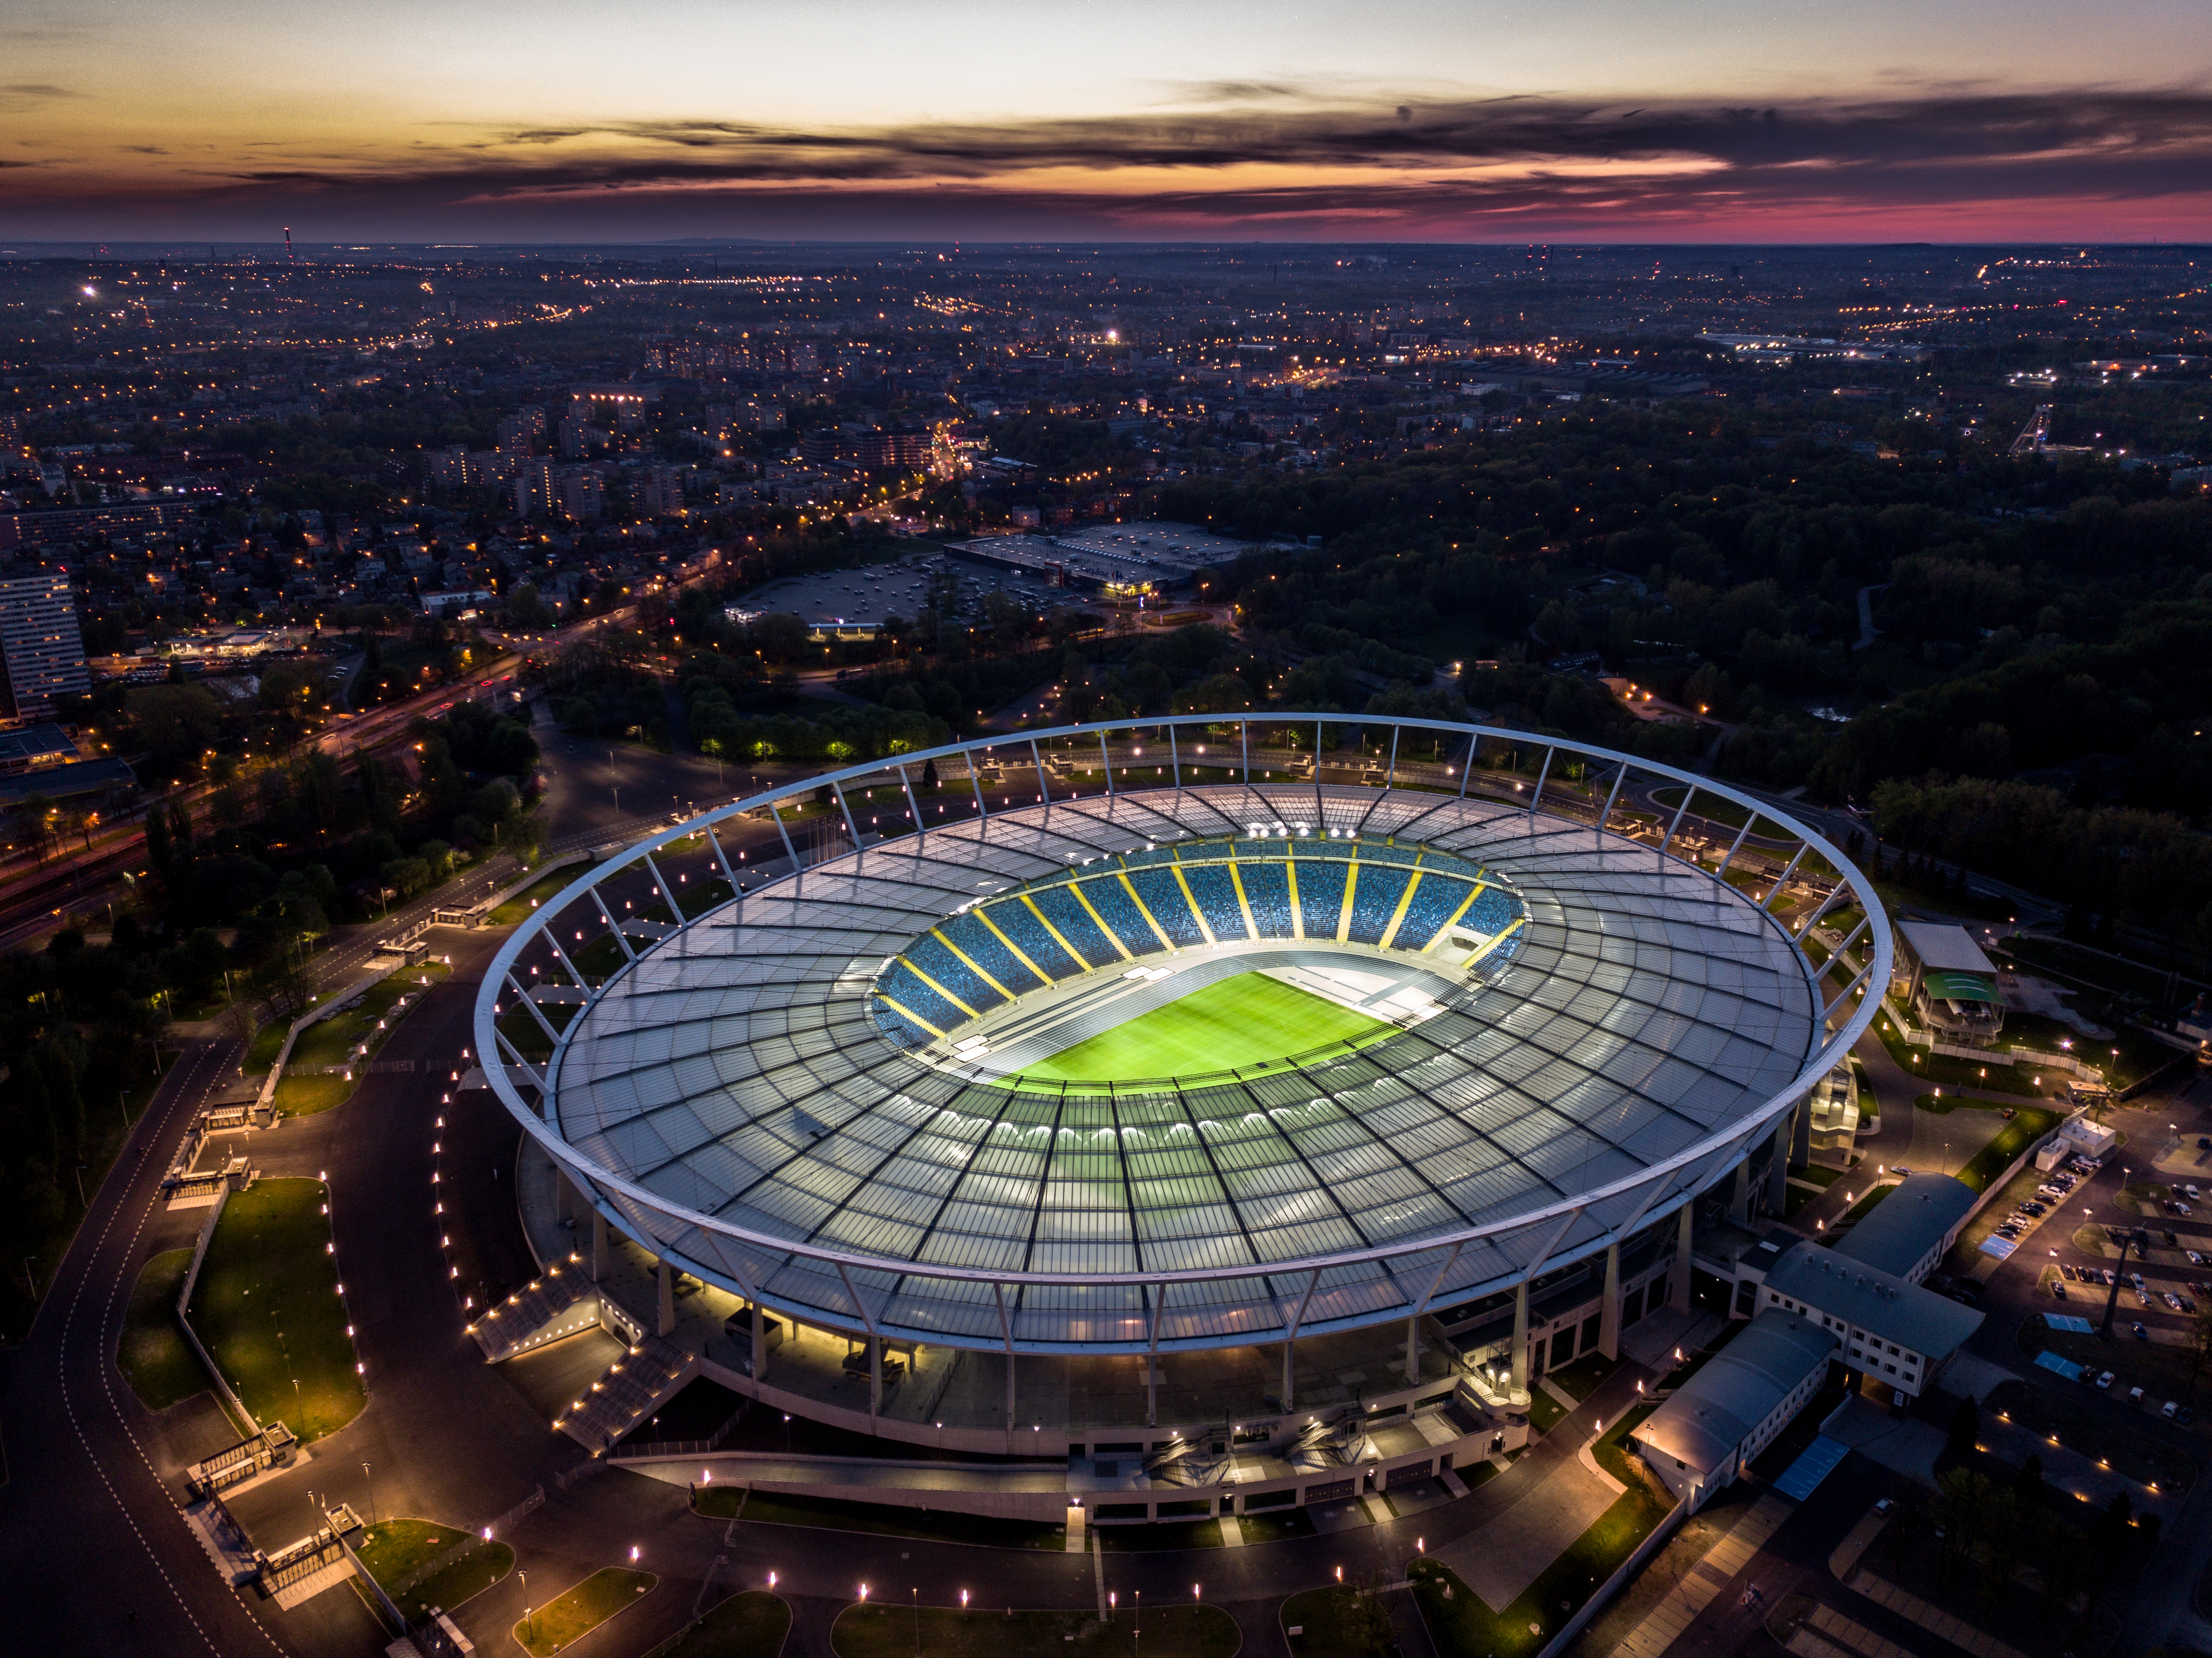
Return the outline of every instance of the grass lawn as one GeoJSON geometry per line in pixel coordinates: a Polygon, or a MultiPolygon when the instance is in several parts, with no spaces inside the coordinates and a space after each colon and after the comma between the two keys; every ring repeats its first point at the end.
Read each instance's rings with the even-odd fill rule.
{"type": "Polygon", "coordinates": [[[1551,1380],[1572,1395],[1578,1402],[1587,1400],[1606,1378],[1619,1368],[1620,1360],[1607,1358],[1599,1352],[1593,1351],[1580,1356],[1570,1363],[1548,1372],[1551,1380]]]}
{"type": "Polygon", "coordinates": [[[574,862],[562,866],[492,909],[489,914],[489,924],[497,926],[514,926],[527,919],[533,911],[588,873],[589,865],[574,862]]]}
{"type": "Polygon", "coordinates": [[[356,1550],[362,1564],[376,1581],[388,1589],[420,1567],[462,1540],[466,1534],[459,1529],[422,1519],[393,1518],[368,1527],[356,1550]]]}
{"type": "MultiPolygon", "coordinates": [[[[924,1658],[1138,1658],[1139,1649],[1151,1658],[1232,1658],[1241,1642],[1236,1622],[1215,1606],[1176,1605],[1154,1606],[1145,1613],[1141,1643],[1134,1638],[1135,1618],[1125,1610],[1109,1625],[1086,1611],[1015,1611],[925,1607],[917,1614],[908,1606],[871,1604],[849,1606],[840,1614],[831,1630],[831,1646],[838,1658],[911,1658],[916,1649],[916,1626],[924,1658]]],[[[895,1597],[896,1586],[884,1585],[879,1592],[895,1597]]]]}
{"type": "Polygon", "coordinates": [[[291,1067],[346,1063],[353,1055],[353,1048],[365,1042],[369,1048],[362,1061],[374,1058],[393,1025],[417,1004],[423,991],[449,975],[450,969],[440,963],[426,963],[398,970],[365,992],[357,1008],[333,1014],[303,1029],[287,1061],[287,1075],[279,1079],[273,1098],[276,1108],[292,1115],[313,1114],[341,1104],[358,1086],[359,1069],[350,1080],[343,1073],[292,1075],[291,1067]]]}
{"type": "Polygon", "coordinates": [[[1610,1429],[1593,1452],[1601,1466],[1626,1482],[1628,1489],[1502,1613],[1495,1615],[1451,1570],[1425,1556],[1407,1568],[1419,1605],[1442,1658],[1532,1658],[1664,1518],[1669,1508],[1633,1468],[1626,1467],[1621,1437],[1649,1412],[1632,1411],[1610,1429]]]}
{"type": "Polygon", "coordinates": [[[1530,1421],[1532,1436],[1539,1436],[1547,1432],[1568,1413],[1568,1409],[1540,1386],[1532,1384],[1530,1390],[1531,1398],[1528,1412],[1530,1421]]]}
{"type": "Polygon", "coordinates": [[[230,1198],[215,1232],[195,1291],[191,1316],[213,1360],[258,1421],[284,1421],[303,1442],[337,1430],[358,1413],[365,1400],[331,1254],[323,1187],[318,1181],[295,1178],[264,1181],[230,1198]]]}
{"type": "Polygon", "coordinates": [[[1858,1199],[1846,1213],[1841,1224],[1847,1224],[1856,1222],[1863,1218],[1896,1189],[1893,1185],[1878,1185],[1858,1199]]]}
{"type": "Polygon", "coordinates": [[[1305,1509],[1297,1507],[1285,1508],[1246,1514],[1239,1518],[1240,1529],[1246,1545],[1291,1540],[1316,1535],[1317,1531],[1305,1509]]]}
{"type": "MultiPolygon", "coordinates": [[[[842,1530],[871,1534],[915,1538],[939,1542],[946,1540],[941,1515],[933,1523],[927,1515],[913,1509],[798,1496],[749,1492],[742,1486],[725,1485],[697,1488],[693,1493],[693,1511],[708,1518],[842,1530]]],[[[1065,1547],[1065,1526],[963,1515],[959,1521],[959,1541],[998,1547],[1060,1550],[1065,1547]]]]}
{"type": "Polygon", "coordinates": [[[1988,1188],[2031,1145],[2057,1126],[2062,1120],[2059,1113],[2042,1108],[2023,1106],[1958,1173],[1958,1178],[1978,1193],[1988,1188]]]}
{"type": "Polygon", "coordinates": [[[793,1620],[789,1606],[780,1597],[766,1591],[749,1590],[727,1597],[679,1635],[653,1649],[647,1658],[778,1658],[793,1620]]]}
{"type": "Polygon", "coordinates": [[[619,1568],[605,1568],[577,1584],[514,1624],[512,1632],[516,1641],[536,1658],[550,1658],[632,1605],[658,1583],[654,1574],[619,1568]]]}
{"type": "Polygon", "coordinates": [[[1385,1658],[1395,1639],[1389,1611],[1378,1599],[1351,1587],[1333,1585],[1289,1596],[1280,1609],[1280,1619],[1292,1658],[1385,1658]]]}
{"type": "Polygon", "coordinates": [[[1117,1552],[1210,1548],[1224,1546],[1218,1520],[1208,1519],[1098,1525],[1094,1533],[1102,1552],[1117,1552]]]}
{"type": "Polygon", "coordinates": [[[209,1388],[209,1378],[185,1342],[175,1319],[175,1304],[192,1252],[187,1248],[156,1254],[143,1268],[134,1287],[118,1342],[118,1360],[138,1399],[150,1410],[161,1410],[209,1388]]]}
{"type": "Polygon", "coordinates": [[[282,1017],[259,1028],[244,1061],[243,1068],[246,1073],[265,1075],[275,1062],[292,1020],[282,1017]]]}
{"type": "Polygon", "coordinates": [[[514,1550],[506,1543],[494,1542],[479,1546],[404,1594],[393,1596],[396,1604],[410,1623],[419,1621],[433,1607],[450,1612],[504,1578],[514,1565],[514,1550]]]}
{"type": "Polygon", "coordinates": [[[1096,1081],[1152,1078],[1246,1067],[1340,1042],[1350,1042],[1393,1027],[1258,972],[1247,972],[1208,986],[1051,1056],[1024,1072],[1025,1079],[1042,1081],[1096,1081]]]}
{"type": "MultiPolygon", "coordinates": [[[[1690,819],[1707,818],[1714,823],[1728,823],[1728,828],[1742,828],[1749,814],[1730,799],[1723,799],[1708,788],[1701,788],[1690,808],[1690,819]]],[[[1671,784],[1667,787],[1652,789],[1652,801],[1666,809],[1668,817],[1672,817],[1687,792],[1680,784],[1671,784]]]]}

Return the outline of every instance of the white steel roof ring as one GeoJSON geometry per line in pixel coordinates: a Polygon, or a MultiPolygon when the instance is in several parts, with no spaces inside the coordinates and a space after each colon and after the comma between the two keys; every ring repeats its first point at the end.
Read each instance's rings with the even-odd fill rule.
{"type": "Polygon", "coordinates": [[[934,1344],[1052,1354],[1230,1346],[1394,1321],[1574,1261],[1668,1215],[1725,1175],[1850,1049],[1879,1001],[1850,992],[1888,979],[1891,931],[1867,881],[1832,846],[1776,807],[1712,780],[1578,743],[1452,722],[1293,714],[1121,720],[950,745],[801,780],[662,830],[592,870],[520,927],[496,956],[477,1001],[475,1050],[507,1108],[612,1223],[671,1263],[811,1323],[934,1344]],[[1146,859],[1203,861],[1213,840],[1247,857],[1361,858],[1360,870],[1448,853],[1484,871],[1522,907],[1518,957],[1472,975],[1437,1014],[1359,1053],[1323,1051],[1268,1069],[1049,1096],[983,1076],[976,1042],[908,1052],[883,1033],[874,976],[954,916],[1040,886],[1125,878],[1146,859]],[[778,807],[777,856],[764,884],[625,953],[567,1024],[544,1072],[550,1107],[541,1119],[494,1057],[524,1064],[497,1025],[537,967],[560,972],[553,922],[569,908],[626,916],[611,880],[635,880],[633,901],[674,890],[689,838],[762,806],[778,807]],[[1850,911],[1851,991],[1770,912],[1776,875],[1794,875],[1821,913],[1850,911]],[[1309,766],[1316,726],[1390,727],[1385,784],[1316,783],[1309,766]],[[908,826],[912,782],[932,760],[954,782],[991,765],[1017,804],[908,826]],[[1655,812],[1649,789],[1674,785],[1741,825],[1716,874],[1680,855],[1687,799],[1655,812]],[[802,823],[791,811],[828,785],[845,809],[902,833],[854,851],[840,811],[802,823]],[[1037,778],[1059,756],[1094,775],[1103,755],[1112,792],[1037,778]],[[1519,772],[1470,770],[1475,744],[1521,750],[1519,772]],[[1171,757],[1227,780],[1179,783],[1144,773],[1171,757]],[[1720,877],[1757,859],[1759,899],[1720,877]]]}

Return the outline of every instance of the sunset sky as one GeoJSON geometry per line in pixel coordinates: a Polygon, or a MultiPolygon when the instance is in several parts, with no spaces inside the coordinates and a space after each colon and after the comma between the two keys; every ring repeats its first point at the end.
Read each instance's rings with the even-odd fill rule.
{"type": "Polygon", "coordinates": [[[674,238],[1765,241],[2212,240],[2212,33],[2205,2],[1777,0],[1547,0],[1547,3],[1246,3],[1246,0],[1054,0],[1018,5],[988,0],[665,0],[653,6],[554,0],[58,4],[17,0],[0,27],[0,240],[273,240],[289,222],[301,240],[620,240],[674,238]]]}

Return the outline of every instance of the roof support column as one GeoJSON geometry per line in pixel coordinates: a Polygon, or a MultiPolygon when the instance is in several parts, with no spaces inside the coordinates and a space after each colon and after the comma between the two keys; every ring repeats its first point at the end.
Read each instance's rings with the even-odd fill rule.
{"type": "Polygon", "coordinates": [[[988,811],[980,780],[981,766],[973,750],[965,756],[978,811],[979,822],[988,832],[988,811]]]}
{"type": "Polygon", "coordinates": [[[1621,1318],[1620,1245],[1617,1241],[1608,1246],[1605,1258],[1604,1281],[1598,1340],[1600,1352],[1610,1360],[1618,1358],[1621,1318]]]}
{"type": "Polygon", "coordinates": [[[1477,757],[1479,741],[1479,736],[1471,735],[1467,758],[1462,767],[1458,798],[1463,800],[1477,757]]]}
{"type": "Polygon", "coordinates": [[[666,1260],[659,1257],[656,1261],[657,1306],[656,1335],[665,1338],[673,1333],[676,1324],[674,1308],[672,1273],[666,1260]]]}
{"type": "Polygon", "coordinates": [[[1794,1125],[1797,1114],[1809,1111],[1809,1096],[1782,1115],[1775,1124],[1766,1194],[1766,1206],[1770,1215],[1779,1218],[1785,1212],[1787,1207],[1787,1172],[1794,1125]]]}
{"type": "Polygon", "coordinates": [[[1659,849],[1662,859],[1667,854],[1675,834],[1698,790],[1695,784],[1686,786],[1682,801],[1671,819],[1659,849]]]}
{"type": "Polygon", "coordinates": [[[1168,726],[1170,750],[1171,768],[1174,774],[1174,784],[1178,799],[1182,787],[1180,768],[1179,748],[1176,726],[1171,722],[1168,726]]]}
{"type": "Polygon", "coordinates": [[[1007,1453],[1013,1452],[1016,1405],[1016,1355],[1011,1331],[1011,1321],[1006,1303],[1003,1285],[994,1282],[993,1287],[1005,1345],[1006,1378],[1006,1431],[1007,1453]]]}
{"type": "Polygon", "coordinates": [[[907,799],[918,837],[926,835],[926,823],[920,811],[918,799],[914,792],[910,780],[902,763],[896,766],[903,793],[907,799]]]}
{"type": "Polygon", "coordinates": [[[1626,775],[1628,763],[1624,760],[1618,771],[1607,796],[1605,805],[1594,825],[1595,830],[1601,839],[1609,821],[1611,813],[1626,775]]]}
{"type": "Polygon", "coordinates": [[[781,815],[780,801],[771,799],[769,803],[772,815],[792,866],[794,880],[798,877],[800,868],[799,859],[781,815]]]}
{"type": "Polygon", "coordinates": [[[1668,1305],[1670,1309],[1687,1314],[1692,1307],[1692,1242],[1695,1203],[1693,1199],[1685,1201],[1679,1212],[1674,1261],[1670,1274],[1668,1305]]]}
{"type": "Polygon", "coordinates": [[[1556,753],[1556,749],[1547,748],[1534,791],[1531,795],[1528,814],[1528,822],[1532,827],[1540,801],[1542,789],[1547,778],[1550,766],[1556,753]]]}
{"type": "Polygon", "coordinates": [[[1529,1376],[1528,1330],[1528,1281],[1525,1278],[1516,1285],[1510,1359],[1510,1389],[1512,1396],[1522,1398],[1528,1397],[1529,1376]]]}
{"type": "Polygon", "coordinates": [[[1395,782],[1395,771],[1402,727],[1394,722],[1392,744],[1386,773],[1385,789],[1394,786],[1395,782]]]}
{"type": "Polygon", "coordinates": [[[857,858],[862,849],[862,844],[848,801],[839,784],[833,781],[831,786],[847,826],[853,849],[857,858]]]}

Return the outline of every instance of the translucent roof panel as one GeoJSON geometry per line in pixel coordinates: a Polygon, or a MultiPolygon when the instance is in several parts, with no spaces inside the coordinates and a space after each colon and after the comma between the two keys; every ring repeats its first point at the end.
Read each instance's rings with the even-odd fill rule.
{"type": "Polygon", "coordinates": [[[1212,1343],[1404,1315],[1409,1282],[1463,1285],[1541,1258],[1563,1206],[1607,1191],[1575,1224],[1577,1241],[1713,1175],[1811,1061],[1822,1039],[1815,984],[1786,932],[1741,891],[1652,847],[1477,797],[1281,782],[1151,789],[1010,810],[841,856],[767,884],[639,953],[568,1026],[549,1078],[546,1118],[577,1169],[627,1183],[609,1205],[646,1240],[740,1291],[848,1327],[863,1308],[880,1327],[969,1345],[1212,1343]],[[1395,924],[1425,901],[1422,946],[1460,935],[1449,953],[1395,952],[1419,967],[1429,1004],[1373,1042],[1164,1083],[1039,1085],[963,1060],[959,1031],[1182,952],[1292,951],[1305,969],[1339,951],[1348,972],[1390,955],[1395,924]],[[1382,906],[1339,941],[1310,896],[1302,920],[1286,901],[1303,869],[1307,890],[1382,906]],[[1100,966],[1045,943],[1072,905],[1119,948],[1100,966]],[[1147,923],[1146,898],[1189,906],[1172,929],[1147,923]],[[1231,873],[1264,863],[1279,872],[1245,884],[1231,873]],[[1646,1175],[1701,1146],[1693,1164],[1646,1175]]]}

